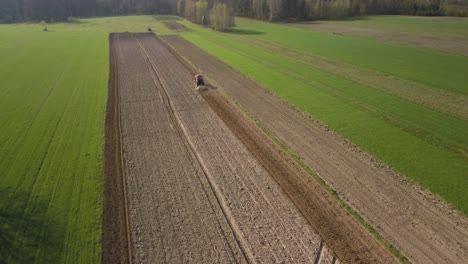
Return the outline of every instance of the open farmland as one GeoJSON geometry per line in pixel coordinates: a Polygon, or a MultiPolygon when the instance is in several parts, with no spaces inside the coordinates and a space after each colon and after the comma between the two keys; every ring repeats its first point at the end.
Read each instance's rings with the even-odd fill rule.
{"type": "Polygon", "coordinates": [[[284,24],[291,26],[314,31],[327,32],[338,35],[346,35],[374,39],[386,42],[410,45],[425,48],[431,49],[468,56],[468,19],[462,18],[428,17],[410,17],[388,16],[370,16],[345,19],[346,20],[296,23],[292,23],[284,24]]]}
{"type": "Polygon", "coordinates": [[[466,20],[458,19],[438,24],[432,21],[401,26],[414,18],[373,17],[369,20],[333,21],[333,29],[314,29],[315,25],[281,25],[238,19],[237,26],[228,33],[218,33],[174,17],[127,16],[75,20],[71,23],[49,24],[49,32],[34,24],[0,25],[0,125],[0,218],[2,231],[1,256],[9,254],[6,263],[112,263],[129,261],[153,263],[163,259],[169,262],[280,262],[351,263],[355,262],[388,263],[407,258],[414,263],[459,263],[468,258],[467,190],[468,186],[468,123],[467,57],[438,51],[437,47],[422,48],[417,42],[395,40],[392,34],[411,34],[419,30],[422,41],[429,33],[440,39],[463,39],[466,20]],[[378,29],[386,29],[389,39],[339,32],[349,24],[352,28],[363,27],[373,34],[378,29]],[[200,93],[194,91],[190,80],[196,71],[203,73],[211,88],[200,93]],[[110,32],[142,32],[149,27],[159,35],[180,35],[163,37],[164,42],[150,34],[114,34],[109,38],[110,32]],[[343,210],[347,207],[366,226],[366,230],[343,210]],[[382,248],[400,251],[391,256],[382,248]],[[379,233],[377,242],[368,232],[379,233]],[[108,95],[106,126],[103,130],[108,95]]]}
{"type": "MultiPolygon", "coordinates": [[[[205,263],[222,262],[292,262],[339,263],[327,245],[333,248],[339,259],[347,263],[360,260],[366,263],[391,263],[395,261],[373,238],[348,215],[303,171],[282,154],[258,128],[215,90],[199,93],[194,91],[190,81],[192,71],[152,34],[116,34],[111,37],[112,70],[111,93],[117,93],[109,103],[116,106],[111,114],[119,115],[113,119],[121,125],[107,127],[117,135],[116,141],[121,143],[122,152],[116,151],[108,160],[117,169],[108,171],[106,177],[120,174],[124,181],[123,192],[127,193],[128,204],[113,204],[112,207],[128,207],[127,233],[130,245],[127,258],[137,262],[154,262],[158,260],[205,263]]],[[[115,262],[119,255],[105,254],[108,262],[115,262]]],[[[105,220],[110,222],[118,215],[114,215],[105,220]]],[[[113,186],[106,186],[111,190],[119,191],[113,186]]],[[[109,253],[114,250],[109,243],[109,253]]]]}
{"type": "MultiPolygon", "coordinates": [[[[271,24],[241,20],[239,28],[234,29],[231,34],[221,34],[208,31],[180,22],[198,32],[181,35],[252,78],[266,88],[283,97],[325,124],[325,130],[332,128],[375,155],[383,159],[396,169],[441,195],[466,212],[467,165],[466,150],[467,131],[465,86],[455,87],[460,93],[448,92],[423,83],[412,81],[387,73],[379,66],[365,68],[331,59],[315,52],[296,49],[287,46],[287,40],[293,39],[293,32],[308,34],[302,30],[287,29],[283,33],[288,36],[281,40],[276,32],[282,28],[271,24]],[[418,96],[418,90],[444,95],[439,97],[418,96]],[[437,107],[438,102],[453,106],[452,110],[437,107]],[[397,85],[402,83],[402,87],[387,85],[387,81],[397,85]]],[[[309,125],[298,125],[306,121],[293,121],[294,112],[281,109],[278,102],[263,106],[268,93],[261,93],[245,84],[234,72],[227,74],[229,67],[223,67],[206,54],[201,54],[175,38],[168,36],[166,40],[180,53],[212,81],[225,89],[227,94],[288,148],[335,190],[340,198],[344,200],[378,231],[412,261],[423,263],[448,261],[456,264],[460,255],[466,255],[467,246],[466,235],[466,218],[436,197],[408,182],[403,176],[395,174],[384,164],[355,150],[352,144],[348,146],[350,152],[355,154],[355,158],[339,157],[348,151],[342,145],[350,144],[337,137],[333,143],[311,131],[309,125]],[[323,167],[331,160],[335,169],[323,167]],[[385,216],[372,216],[374,209],[385,216]],[[291,128],[298,126],[303,128],[292,133],[291,128]],[[331,151],[331,144],[336,144],[336,151],[331,151]],[[364,171],[368,171],[369,178],[365,177],[364,171]],[[328,150],[322,153],[319,149],[328,150]]],[[[465,79],[462,66],[466,64],[466,58],[445,54],[432,52],[398,45],[393,47],[394,52],[404,49],[418,53],[430,61],[442,56],[452,71],[446,75],[457,76],[454,83],[462,84],[465,79]],[[449,65],[459,63],[459,68],[449,65]]],[[[374,49],[388,49],[393,46],[373,41],[374,49]]],[[[337,36],[313,33],[313,37],[330,38],[337,41],[337,36]]],[[[288,45],[304,45],[305,39],[288,45]]],[[[401,58],[400,63],[415,63],[410,57],[407,62],[401,58]]],[[[365,41],[349,37],[348,42],[365,41]]],[[[312,46],[317,39],[311,39],[308,43],[312,46]]],[[[338,49],[340,44],[336,43],[331,49],[338,49]]]]}
{"type": "Polygon", "coordinates": [[[452,17],[429,17],[395,16],[364,16],[362,17],[353,17],[341,20],[321,21],[319,23],[328,24],[335,24],[344,26],[365,29],[378,29],[384,32],[390,32],[411,33],[415,35],[452,37],[468,39],[468,18],[452,17]]]}
{"type": "Polygon", "coordinates": [[[228,34],[215,33],[184,22],[179,22],[194,30],[180,35],[256,81],[265,88],[288,101],[406,176],[444,198],[464,213],[468,212],[468,201],[465,192],[468,187],[467,127],[467,79],[465,70],[468,66],[468,57],[408,46],[391,44],[367,39],[316,32],[249,20],[238,20],[238,27],[228,34]]]}

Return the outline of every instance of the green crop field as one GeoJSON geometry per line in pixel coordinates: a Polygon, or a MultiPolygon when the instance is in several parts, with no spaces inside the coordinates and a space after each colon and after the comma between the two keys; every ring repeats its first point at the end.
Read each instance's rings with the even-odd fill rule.
{"type": "Polygon", "coordinates": [[[353,17],[341,20],[331,21],[325,21],[321,23],[335,24],[345,26],[366,28],[399,32],[428,35],[444,36],[448,36],[460,38],[468,38],[468,18],[444,17],[419,17],[397,16],[364,16],[362,17],[353,17]]]}
{"type": "MultiPolygon", "coordinates": [[[[444,198],[467,215],[468,201],[466,194],[468,187],[468,118],[466,111],[468,88],[468,58],[416,47],[392,44],[361,38],[315,32],[287,26],[237,18],[237,26],[229,33],[220,33],[205,29],[185,21],[179,22],[194,31],[182,33],[183,37],[254,79],[263,86],[305,111],[405,175],[444,198]],[[443,98],[449,98],[449,105],[463,112],[453,113],[443,106],[443,98]],[[419,99],[426,95],[427,105],[419,99]],[[408,94],[409,89],[415,89],[413,94],[408,94]],[[387,85],[389,89],[383,89],[381,85],[387,85]]],[[[398,17],[395,23],[401,23],[398,17]]]]}
{"type": "Polygon", "coordinates": [[[134,17],[86,19],[76,23],[49,24],[49,32],[43,32],[40,24],[0,25],[0,135],[0,258],[2,263],[100,263],[101,251],[103,188],[103,158],[104,128],[107,93],[108,67],[108,33],[123,31],[145,31],[149,26],[163,33],[169,31],[151,16],[134,17]]]}

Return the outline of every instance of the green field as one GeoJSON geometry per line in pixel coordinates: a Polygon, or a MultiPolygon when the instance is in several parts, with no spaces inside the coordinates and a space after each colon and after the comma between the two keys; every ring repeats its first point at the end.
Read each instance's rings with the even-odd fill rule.
{"type": "MultiPolygon", "coordinates": [[[[416,47],[385,43],[367,39],[309,31],[281,25],[242,19],[238,19],[236,28],[230,33],[219,33],[199,27],[185,21],[179,22],[194,31],[182,33],[183,37],[254,79],[263,86],[315,117],[400,172],[444,198],[467,215],[468,201],[466,194],[468,187],[468,116],[458,116],[417,103],[414,98],[397,96],[379,88],[376,84],[379,80],[372,82],[356,81],[337,72],[320,67],[319,61],[331,63],[345,72],[351,68],[366,72],[371,71],[397,84],[420,85],[431,91],[456,99],[468,97],[468,77],[466,73],[468,58],[416,47]]],[[[439,98],[432,98],[436,104],[439,98]]]]}
{"type": "MultiPolygon", "coordinates": [[[[97,263],[101,261],[104,123],[107,94],[108,64],[108,32],[144,31],[150,26],[157,34],[172,34],[160,21],[170,17],[130,16],[77,20],[73,23],[49,24],[49,32],[43,32],[39,24],[0,25],[0,125],[0,249],[0,257],[13,254],[5,262],[38,263],[97,263]]],[[[468,96],[468,58],[430,50],[353,37],[321,33],[273,24],[238,18],[236,28],[229,33],[221,33],[200,27],[183,20],[178,21],[193,31],[177,33],[209,52],[324,123],[405,175],[443,197],[466,214],[468,213],[468,116],[464,111],[455,112],[423,104],[412,96],[402,95],[410,86],[421,92],[446,96],[456,109],[463,108],[468,96]],[[396,89],[397,93],[391,93],[377,85],[384,82],[396,89]],[[365,78],[369,72],[378,74],[372,81],[365,78]]],[[[372,17],[338,22],[356,26],[372,25],[389,30],[405,27],[405,17],[372,17]]],[[[465,20],[449,20],[438,26],[453,35],[466,31],[465,20]]],[[[406,28],[408,32],[430,28],[427,23],[417,22],[406,28]]],[[[434,96],[433,103],[441,99],[434,96]]]]}
{"type": "Polygon", "coordinates": [[[468,19],[464,18],[446,17],[420,17],[398,16],[366,16],[362,17],[353,17],[341,20],[329,21],[325,21],[321,23],[335,24],[345,26],[365,28],[382,30],[394,32],[398,32],[418,34],[433,36],[442,36],[462,38],[468,39],[468,19]]]}
{"type": "Polygon", "coordinates": [[[0,115],[0,222],[0,263],[97,263],[101,261],[101,249],[103,189],[103,161],[104,127],[107,92],[108,70],[108,33],[116,31],[144,31],[149,26],[160,32],[168,32],[164,26],[151,17],[126,17],[118,18],[81,19],[80,23],[56,24],[49,25],[49,32],[42,32],[42,26],[35,24],[0,25],[0,115]]]}

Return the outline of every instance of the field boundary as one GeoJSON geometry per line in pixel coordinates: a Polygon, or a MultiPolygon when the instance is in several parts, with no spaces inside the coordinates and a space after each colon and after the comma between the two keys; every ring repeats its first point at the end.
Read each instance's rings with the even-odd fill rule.
{"type": "Polygon", "coordinates": [[[132,263],[132,255],[131,238],[129,224],[128,206],[126,185],[126,181],[124,171],[124,161],[122,143],[119,89],[118,82],[116,57],[112,55],[117,47],[113,46],[111,40],[114,34],[109,34],[109,56],[110,64],[107,107],[105,131],[105,166],[104,177],[105,181],[104,188],[103,242],[103,263],[132,263]]]}

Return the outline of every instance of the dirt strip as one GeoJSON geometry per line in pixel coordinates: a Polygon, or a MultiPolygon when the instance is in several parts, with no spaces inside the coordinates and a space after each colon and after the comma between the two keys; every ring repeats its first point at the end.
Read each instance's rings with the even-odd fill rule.
{"type": "Polygon", "coordinates": [[[168,21],[163,24],[169,29],[174,31],[181,32],[190,31],[190,29],[189,29],[175,21],[168,21]]]}
{"type": "Polygon", "coordinates": [[[367,154],[289,105],[285,102],[269,93],[254,82],[212,56],[177,36],[167,36],[162,38],[214,83],[244,108],[268,130],[294,152],[328,184],[334,188],[341,199],[345,201],[387,240],[414,263],[461,263],[468,258],[468,220],[460,213],[427,191],[406,181],[405,178],[390,170],[367,154]]]}
{"type": "Polygon", "coordinates": [[[124,177],[122,172],[120,122],[120,118],[118,86],[116,75],[118,67],[118,62],[116,56],[111,55],[116,53],[115,45],[110,45],[110,69],[108,98],[106,119],[105,152],[105,175],[103,226],[103,263],[129,263],[129,245],[127,229],[126,203],[124,189],[124,177]]]}
{"type": "Polygon", "coordinates": [[[461,38],[442,36],[438,36],[420,35],[412,33],[407,33],[391,31],[385,31],[374,29],[358,27],[345,26],[327,23],[321,23],[313,22],[315,23],[285,24],[286,25],[321,32],[327,32],[335,34],[348,35],[396,43],[437,50],[460,55],[468,56],[468,40],[465,38],[461,38]]]}

